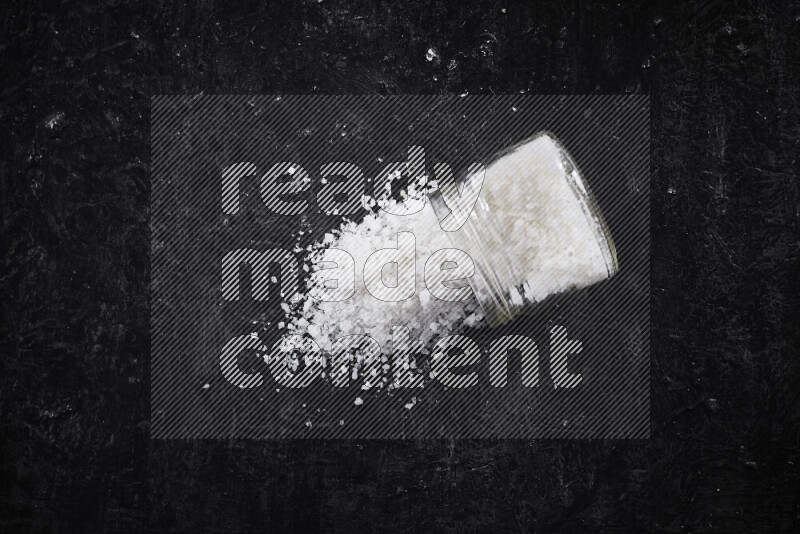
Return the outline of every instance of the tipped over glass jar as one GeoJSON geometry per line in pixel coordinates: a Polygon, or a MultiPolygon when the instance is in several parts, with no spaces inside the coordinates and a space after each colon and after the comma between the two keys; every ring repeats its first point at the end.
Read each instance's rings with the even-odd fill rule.
{"type": "MultiPolygon", "coordinates": [[[[475,167],[457,179],[456,186],[461,192],[478,187],[480,194],[466,219],[458,229],[446,232],[451,244],[469,254],[475,265],[475,274],[470,279],[470,284],[490,326],[502,325],[514,319],[520,312],[525,302],[538,302],[550,295],[570,289],[586,287],[611,277],[619,268],[614,244],[607,226],[597,205],[572,158],[552,134],[542,132],[494,155],[478,171],[475,167]]],[[[457,207],[446,203],[441,191],[435,189],[428,194],[434,211],[441,224],[457,207]]]]}

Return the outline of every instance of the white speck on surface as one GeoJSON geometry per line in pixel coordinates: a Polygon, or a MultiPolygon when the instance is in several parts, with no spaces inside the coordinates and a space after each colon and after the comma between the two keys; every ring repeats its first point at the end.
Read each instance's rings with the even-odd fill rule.
{"type": "Polygon", "coordinates": [[[210,384],[208,383],[207,383],[202,386],[202,389],[208,389],[210,388],[210,384]]]}
{"type": "Polygon", "coordinates": [[[432,61],[438,57],[438,53],[432,48],[429,48],[426,53],[426,59],[428,62],[432,61]]]}
{"type": "Polygon", "coordinates": [[[354,401],[354,405],[357,406],[359,406],[363,404],[363,400],[359,397],[357,397],[354,401]]]}
{"type": "Polygon", "coordinates": [[[63,123],[65,117],[64,113],[59,111],[50,115],[45,121],[44,124],[45,127],[50,130],[53,130],[59,126],[63,123]]]}

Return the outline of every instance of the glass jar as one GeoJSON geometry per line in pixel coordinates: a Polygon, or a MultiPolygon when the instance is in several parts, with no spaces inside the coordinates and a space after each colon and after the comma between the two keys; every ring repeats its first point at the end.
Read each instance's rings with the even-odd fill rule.
{"type": "MultiPolygon", "coordinates": [[[[518,316],[526,302],[537,302],[549,295],[573,288],[584,287],[608,278],[618,271],[615,246],[598,206],[571,157],[551,133],[541,132],[490,157],[485,164],[462,174],[455,180],[459,191],[466,191],[471,187],[482,188],[473,208],[460,228],[446,233],[452,245],[468,254],[474,262],[475,274],[468,280],[490,326],[503,325],[518,316]]],[[[456,208],[454,200],[447,202],[439,188],[428,194],[440,224],[456,208]]]]}

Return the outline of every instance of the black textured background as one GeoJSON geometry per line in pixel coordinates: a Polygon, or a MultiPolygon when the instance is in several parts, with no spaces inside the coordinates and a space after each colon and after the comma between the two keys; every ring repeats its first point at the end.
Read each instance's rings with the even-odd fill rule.
{"type": "Polygon", "coordinates": [[[2,301],[0,528],[3,532],[236,531],[599,531],[720,532],[791,531],[800,525],[800,367],[798,360],[799,196],[797,178],[800,137],[800,3],[756,1],[612,5],[477,3],[396,1],[382,4],[309,0],[242,9],[233,2],[7,2],[1,8],[0,85],[2,301]],[[652,439],[645,441],[407,441],[363,442],[153,441],[149,440],[148,212],[150,95],[165,93],[465,93],[647,93],[652,105],[652,439]],[[438,55],[426,62],[429,47],[438,55]]]}

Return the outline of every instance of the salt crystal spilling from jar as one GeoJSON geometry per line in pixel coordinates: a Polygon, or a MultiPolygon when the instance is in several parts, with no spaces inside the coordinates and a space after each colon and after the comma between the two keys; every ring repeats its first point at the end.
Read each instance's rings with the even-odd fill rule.
{"type": "MultiPolygon", "coordinates": [[[[485,165],[465,174],[458,184],[451,181],[448,185],[464,192],[477,187],[480,193],[474,206],[457,229],[445,231],[448,216],[459,210],[458,202],[448,202],[441,190],[409,191],[410,197],[428,194],[430,201],[418,212],[403,216],[393,215],[384,210],[372,211],[359,223],[347,222],[307,249],[313,253],[328,248],[346,250],[354,260],[356,281],[364,281],[364,264],[375,250],[396,246],[399,232],[412,232],[416,239],[415,293],[401,302],[385,302],[372,296],[363,283],[356,283],[352,297],[343,301],[327,302],[314,299],[311,292],[301,295],[287,314],[286,333],[309,336],[325,351],[335,339],[350,335],[367,335],[379,343],[384,353],[391,352],[392,326],[406,326],[410,338],[428,348],[431,341],[471,326],[504,324],[517,316],[526,301],[534,303],[566,290],[585,287],[609,278],[618,268],[615,249],[606,225],[576,166],[566,151],[552,135],[543,133],[498,153],[485,165]],[[475,297],[462,302],[443,301],[434,297],[424,283],[425,263],[437,250],[457,247],[471,257],[475,265],[475,274],[468,280],[475,297]]],[[[436,179],[447,172],[445,167],[436,166],[436,179]]],[[[376,202],[367,198],[367,204],[374,206],[376,202]]]]}

